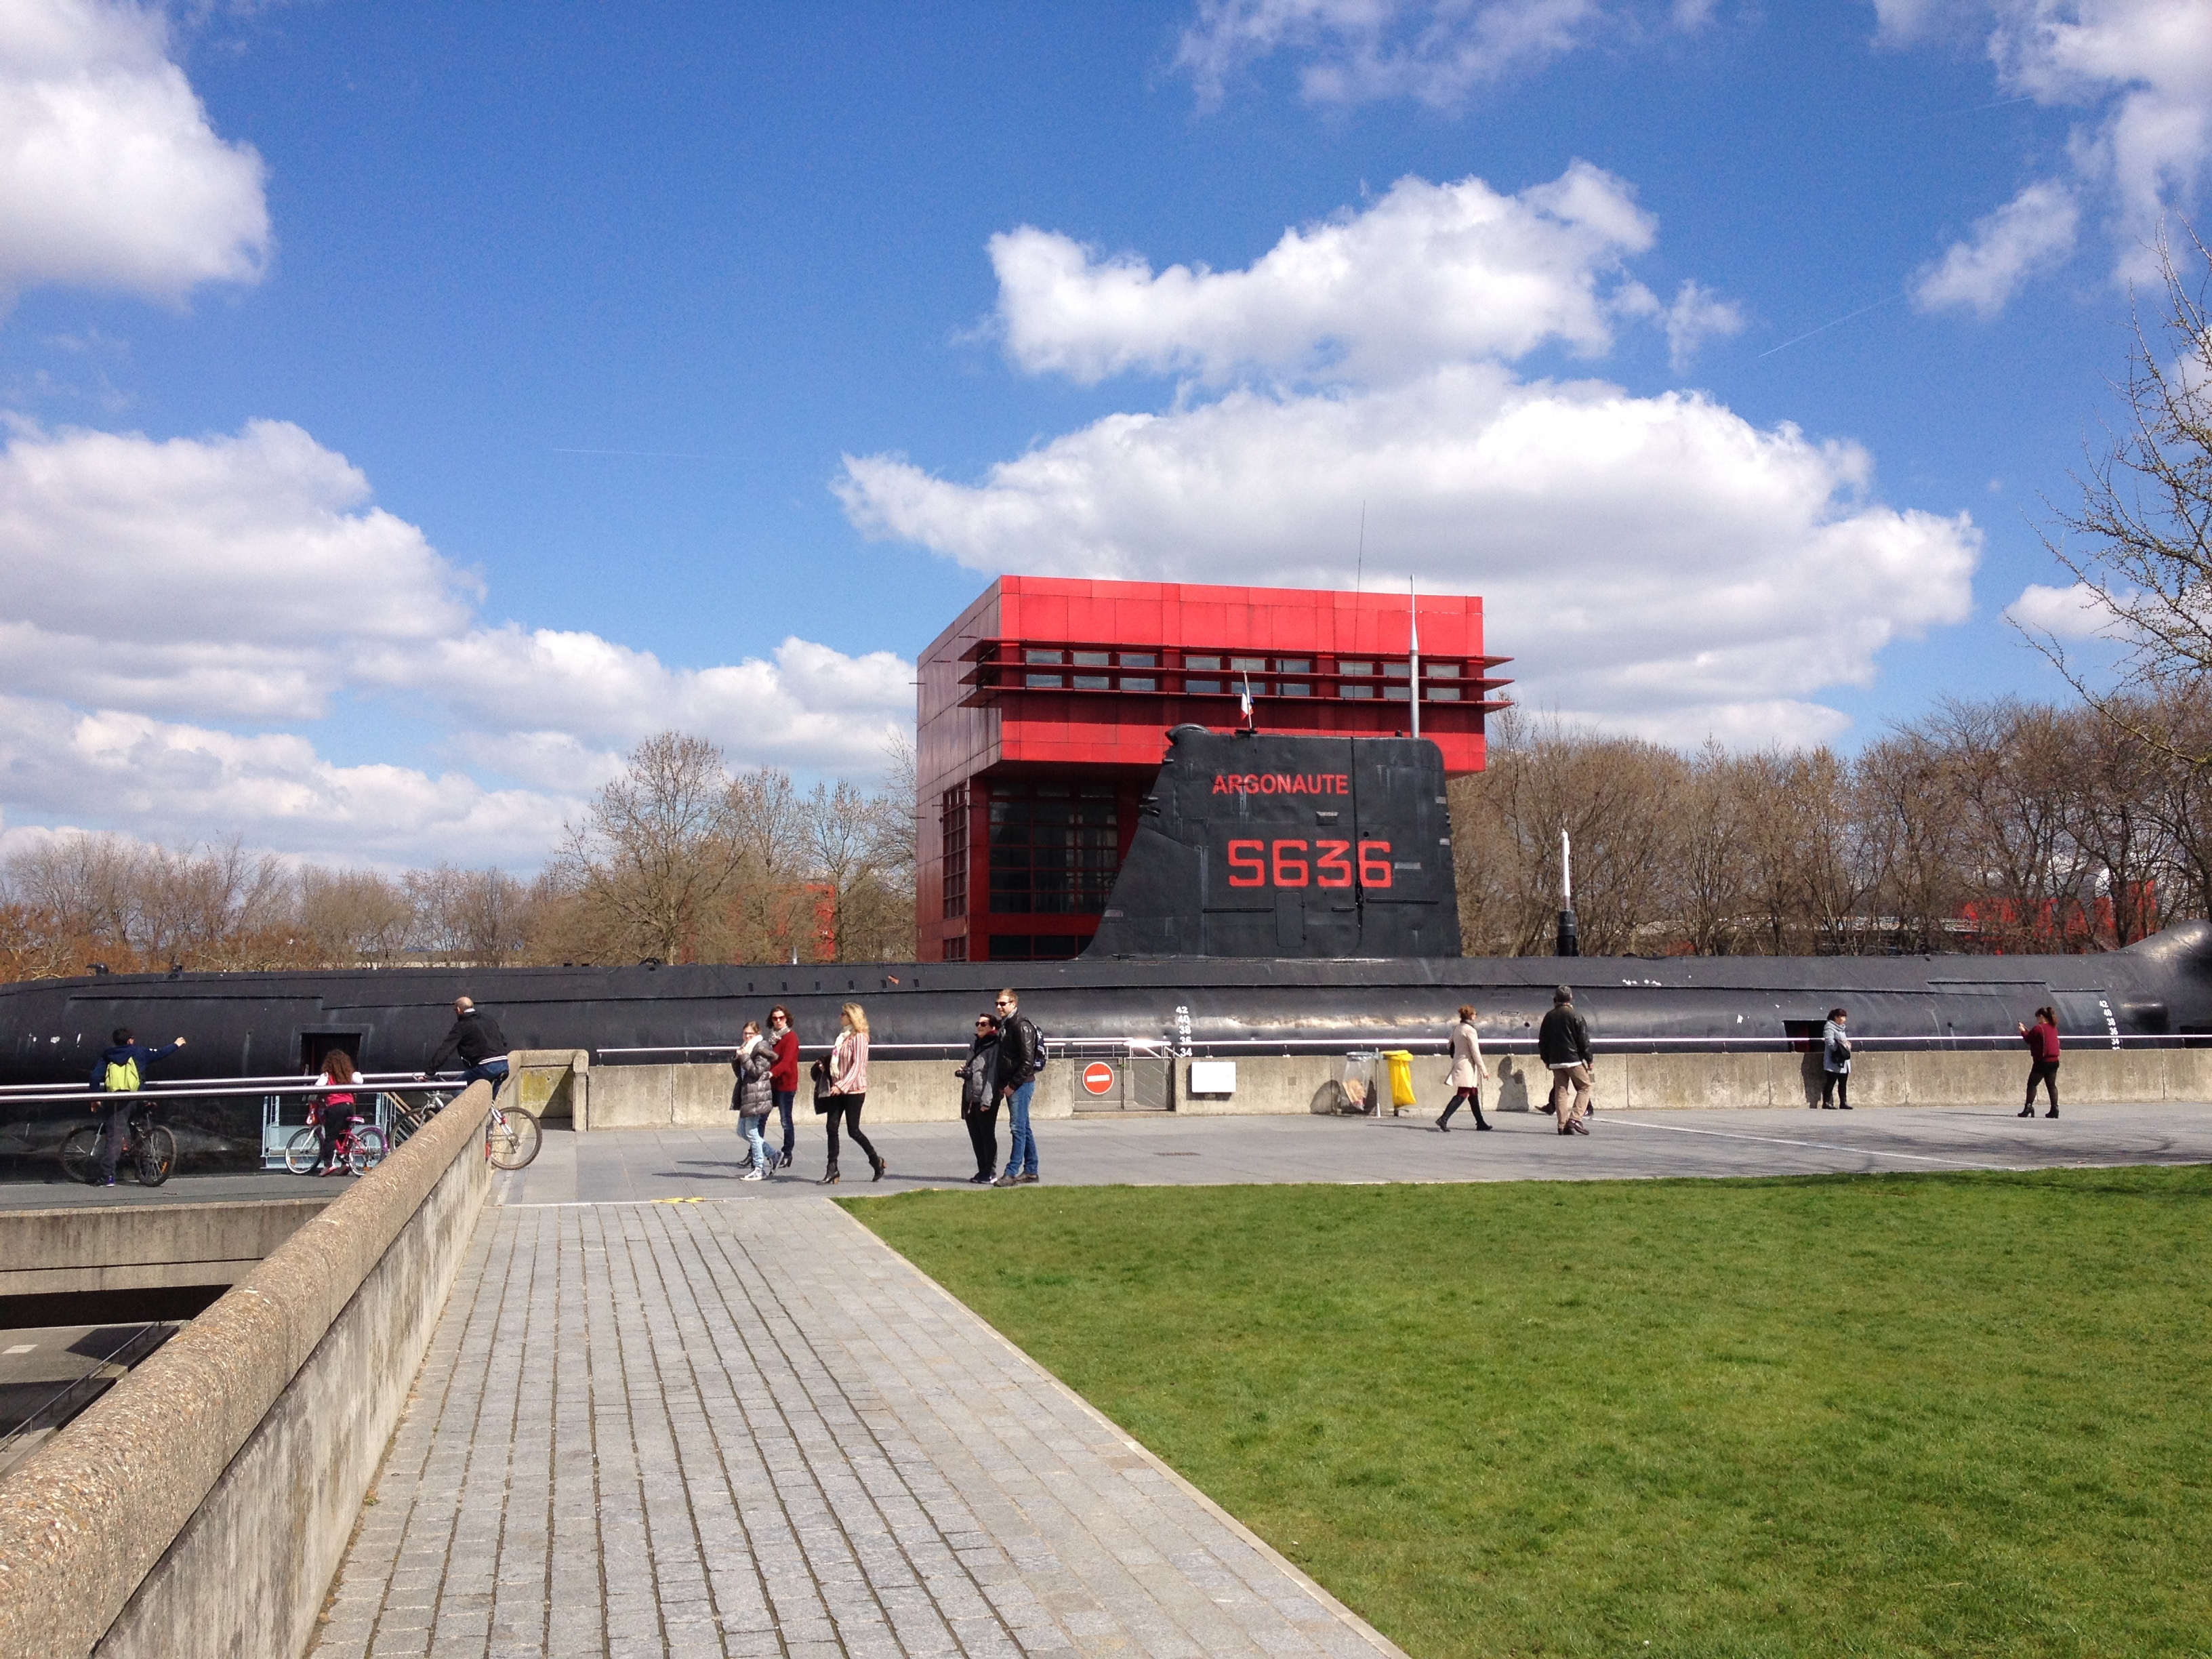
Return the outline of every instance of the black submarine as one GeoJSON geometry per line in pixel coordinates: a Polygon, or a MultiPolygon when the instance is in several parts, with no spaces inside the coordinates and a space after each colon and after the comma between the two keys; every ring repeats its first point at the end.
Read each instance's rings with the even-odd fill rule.
{"type": "Polygon", "coordinates": [[[296,1074],[331,1047],[346,1047],[368,1073],[413,1073],[425,1066],[464,993],[494,1011],[515,1048],[589,1049],[597,1065],[708,1059],[774,1002],[787,1005],[810,1050],[835,1035],[841,1003],[863,1002],[881,1059],[957,1054],[996,988],[1009,984],[1054,1045],[1222,1055],[1435,1047],[1458,1004],[1474,1004],[1486,1043],[1506,1051],[1529,1046],[1557,983],[1571,987],[1601,1051],[1722,1052],[1804,1047],[1831,1006],[1847,1005],[1860,1047],[1942,1049],[2016,1042],[2014,1027],[2048,1004],[2070,1045],[2192,1044],[2212,1039],[2212,925],[2187,921],[2124,950],[2093,955],[1462,958],[1442,756],[1420,738],[1290,737],[1176,727],[1092,944],[1078,959],[1041,963],[733,964],[98,975],[0,986],[0,1085],[80,1084],[115,1026],[132,1026],[145,1041],[191,1040],[155,1074],[162,1082],[296,1074]]]}

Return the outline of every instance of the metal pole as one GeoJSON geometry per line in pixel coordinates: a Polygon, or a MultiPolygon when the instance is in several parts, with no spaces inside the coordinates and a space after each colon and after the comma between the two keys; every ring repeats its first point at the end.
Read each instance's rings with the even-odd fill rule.
{"type": "Polygon", "coordinates": [[[1420,662],[1418,629],[1418,605],[1414,579],[1409,576],[1409,615],[1411,652],[1410,670],[1411,680],[1409,695],[1412,707],[1412,736],[1418,740],[1420,736],[1420,662]]]}
{"type": "Polygon", "coordinates": [[[1568,830],[1563,825],[1560,834],[1562,869],[1561,873],[1561,908],[1559,915],[1555,955],[1561,957],[1579,957],[1577,921],[1573,906],[1571,882],[1571,846],[1568,830]]]}

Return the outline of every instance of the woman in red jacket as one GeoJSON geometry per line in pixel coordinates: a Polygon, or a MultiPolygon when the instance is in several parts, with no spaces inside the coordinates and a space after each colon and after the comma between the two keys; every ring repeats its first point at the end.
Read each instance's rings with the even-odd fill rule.
{"type": "Polygon", "coordinates": [[[2050,1104],[2046,1116],[2054,1119],[2059,1115],[2057,1087],[2061,1048],[2054,1008],[2046,1006],[2037,1009],[2035,1026],[2015,1026],[2033,1058],[2027,1083],[2026,1103],[2018,1116],[2032,1118],[2035,1115],[2034,1097],[2039,1082],[2046,1087],[2050,1104]]]}
{"type": "Polygon", "coordinates": [[[769,1079],[775,1110],[781,1120],[781,1145],[779,1168],[791,1167],[795,1145],[793,1105],[799,1085],[799,1045],[788,1009],[778,1004],[771,1011],[767,1040],[773,1047],[774,1062],[769,1079]]]}

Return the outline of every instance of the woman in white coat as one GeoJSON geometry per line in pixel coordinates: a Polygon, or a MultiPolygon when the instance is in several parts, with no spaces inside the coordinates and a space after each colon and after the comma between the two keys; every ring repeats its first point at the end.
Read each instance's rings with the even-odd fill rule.
{"type": "Polygon", "coordinates": [[[1470,1005],[1462,1005],[1457,1011],[1458,1017],[1449,1031],[1450,1068],[1446,1081],[1455,1091],[1437,1121],[1437,1128],[1448,1133],[1449,1120],[1462,1103],[1471,1106],[1476,1130],[1486,1131],[1492,1127],[1482,1114],[1480,1087],[1486,1073],[1475,1021],[1475,1009],[1470,1005]]]}

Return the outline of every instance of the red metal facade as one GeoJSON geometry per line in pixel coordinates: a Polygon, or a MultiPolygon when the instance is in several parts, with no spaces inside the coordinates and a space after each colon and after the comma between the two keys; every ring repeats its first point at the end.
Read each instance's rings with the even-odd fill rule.
{"type": "MultiPolygon", "coordinates": [[[[921,655],[918,702],[921,958],[998,960],[1073,955],[1088,941],[1134,826],[1136,806],[1164,753],[1166,728],[1186,720],[1227,730],[1240,722],[1239,696],[1249,684],[1260,730],[1307,735],[1390,735],[1412,730],[1411,608],[1405,595],[1006,576],[995,580],[921,655]]],[[[1437,742],[1451,776],[1482,769],[1484,713],[1500,706],[1489,671],[1506,659],[1484,655],[1481,599],[1441,594],[1419,599],[1421,734],[1437,742]]]]}

